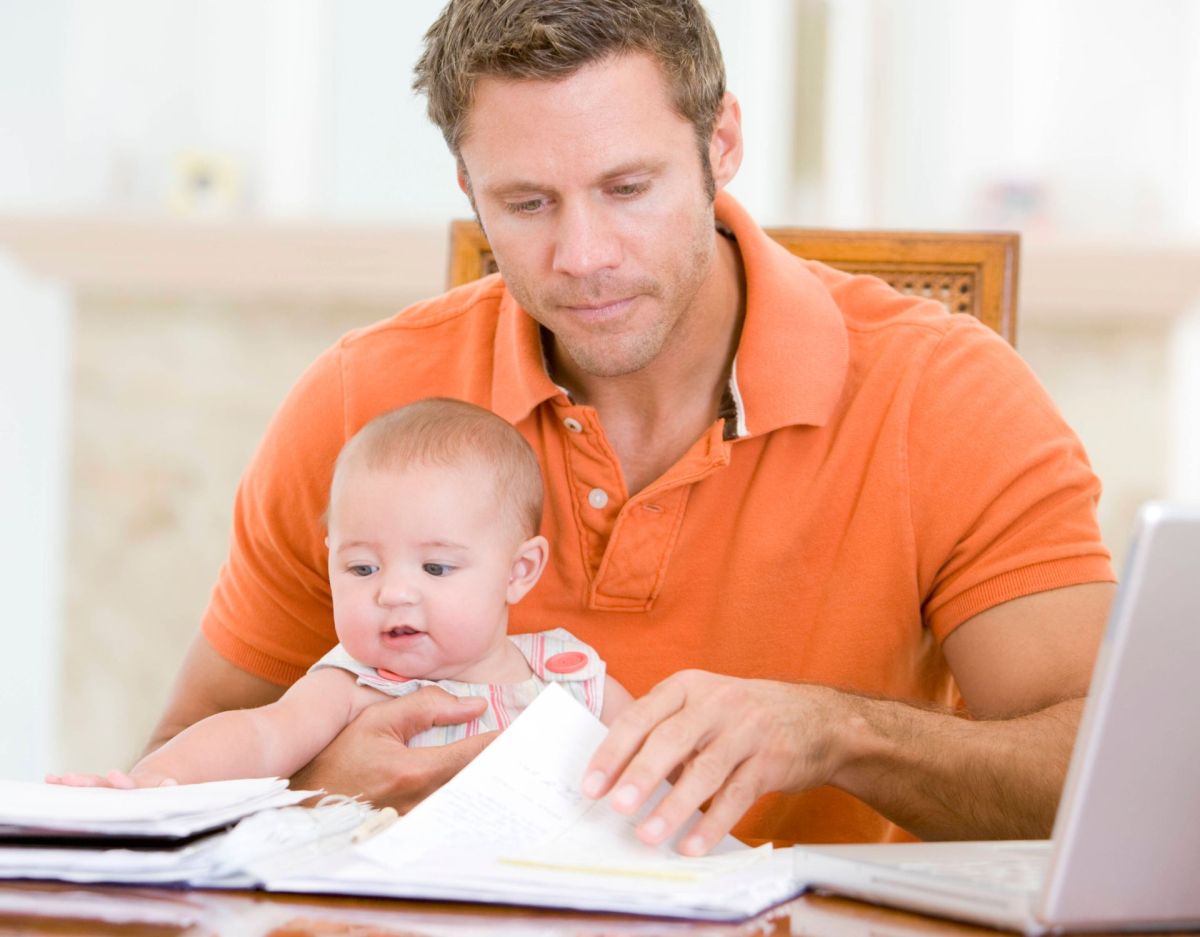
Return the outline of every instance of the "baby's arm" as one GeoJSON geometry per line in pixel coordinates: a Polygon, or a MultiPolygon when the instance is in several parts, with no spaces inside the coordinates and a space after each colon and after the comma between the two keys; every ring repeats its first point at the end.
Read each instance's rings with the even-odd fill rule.
{"type": "Polygon", "coordinates": [[[220,712],[193,725],[138,762],[128,775],[115,771],[104,777],[65,775],[61,782],[72,784],[141,787],[237,778],[274,776],[288,778],[311,760],[367,705],[385,698],[377,691],[357,685],[353,674],[334,668],[324,668],[303,676],[278,701],[259,708],[220,712]]]}
{"type": "Polygon", "coordinates": [[[619,712],[629,703],[633,701],[632,695],[618,682],[610,676],[606,676],[604,694],[604,699],[600,719],[605,726],[611,726],[613,720],[619,712]]]}

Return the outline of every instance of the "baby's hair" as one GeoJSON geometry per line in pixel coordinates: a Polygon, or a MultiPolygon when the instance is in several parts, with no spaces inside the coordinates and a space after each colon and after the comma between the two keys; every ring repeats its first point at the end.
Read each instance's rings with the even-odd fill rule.
{"type": "Polygon", "coordinates": [[[352,461],[374,470],[400,470],[413,465],[454,467],[468,465],[484,469],[493,478],[498,505],[525,539],[538,534],[543,506],[543,487],[539,464],[530,446],[513,426],[484,408],[462,401],[445,398],[429,398],[383,413],[365,424],[344,446],[334,466],[333,488],[347,464],[352,461]]]}

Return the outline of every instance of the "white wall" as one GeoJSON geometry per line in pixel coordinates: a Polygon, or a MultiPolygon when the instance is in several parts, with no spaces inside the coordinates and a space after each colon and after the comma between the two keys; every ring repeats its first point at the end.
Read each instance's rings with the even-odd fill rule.
{"type": "MultiPolygon", "coordinates": [[[[0,515],[6,523],[0,542],[0,595],[4,596],[0,633],[4,646],[0,665],[0,777],[34,778],[54,765],[62,617],[63,515],[65,507],[66,425],[69,313],[66,298],[59,290],[31,278],[0,251],[0,515]]],[[[0,147],[0,205],[4,208],[61,206],[68,198],[66,155],[62,134],[64,38],[68,21],[67,0],[29,3],[0,0],[0,123],[5,138],[0,147]]]]}
{"type": "MultiPolygon", "coordinates": [[[[442,0],[359,0],[337,7],[332,51],[333,71],[327,116],[329,157],[327,187],[316,212],[340,220],[400,220],[416,223],[470,216],[470,206],[455,184],[453,164],[440,134],[425,117],[424,100],[411,92],[412,68],[420,52],[421,37],[443,6],[442,0]]],[[[730,190],[767,224],[789,219],[793,178],[791,162],[792,30],[796,5],[792,0],[711,0],[706,4],[718,33],[726,61],[729,87],[742,101],[747,159],[730,190]]]]}
{"type": "Polygon", "coordinates": [[[62,129],[65,61],[65,37],[69,23],[69,0],[46,0],[39,2],[0,0],[0,123],[5,138],[0,145],[0,210],[46,207],[70,201],[71,179],[62,129]]]}
{"type": "MultiPolygon", "coordinates": [[[[879,183],[857,224],[912,227],[1018,226],[1027,231],[1114,238],[1144,235],[1172,238],[1200,235],[1200,151],[1200,6],[1191,0],[1162,0],[1133,7],[1122,0],[1096,0],[1085,5],[1069,0],[1008,0],[1002,3],[963,3],[958,0],[870,0],[875,44],[869,121],[877,133],[871,168],[879,183]]],[[[836,9],[858,9],[864,0],[829,0],[836,9]]],[[[851,35],[842,38],[854,56],[863,41],[851,35]]]]}
{"type": "MultiPolygon", "coordinates": [[[[726,56],[730,87],[743,102],[748,157],[733,190],[764,222],[917,227],[994,226],[1121,237],[1136,231],[1183,238],[1200,234],[1200,3],[1189,0],[1157,0],[1134,11],[1122,0],[999,0],[966,3],[952,0],[708,0],[726,56]],[[827,25],[825,103],[808,128],[794,126],[797,30],[827,25]],[[796,134],[817,136],[824,156],[815,176],[796,164],[796,134]]],[[[439,0],[63,0],[0,0],[0,117],[20,145],[0,147],[0,211],[23,207],[164,209],[171,198],[181,153],[226,155],[240,174],[243,196],[234,210],[269,216],[429,223],[468,212],[443,144],[409,85],[422,34],[441,7],[439,0]]]]}
{"type": "Polygon", "coordinates": [[[453,164],[439,131],[425,118],[424,101],[411,92],[412,68],[419,54],[421,37],[443,6],[439,0],[359,0],[338,8],[332,51],[333,70],[328,111],[329,173],[322,212],[341,220],[387,220],[419,223],[471,216],[470,205],[456,185],[453,164]]]}
{"type": "Polygon", "coordinates": [[[0,594],[3,598],[0,633],[4,646],[0,664],[0,777],[33,779],[56,766],[55,739],[57,735],[63,597],[61,571],[66,560],[62,534],[65,528],[70,310],[67,296],[59,289],[29,277],[0,254],[0,514],[6,525],[0,540],[0,594]]]}

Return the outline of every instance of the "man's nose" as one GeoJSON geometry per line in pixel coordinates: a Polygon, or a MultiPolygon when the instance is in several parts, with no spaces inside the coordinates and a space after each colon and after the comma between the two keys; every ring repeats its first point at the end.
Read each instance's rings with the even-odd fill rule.
{"type": "Polygon", "coordinates": [[[620,241],[610,222],[598,207],[586,203],[562,207],[557,222],[553,271],[575,277],[584,278],[603,270],[619,267],[622,258],[620,241]]]}

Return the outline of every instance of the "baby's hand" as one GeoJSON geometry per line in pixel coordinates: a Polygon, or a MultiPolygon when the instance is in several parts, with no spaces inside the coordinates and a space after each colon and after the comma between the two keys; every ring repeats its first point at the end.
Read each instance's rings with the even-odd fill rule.
{"type": "Polygon", "coordinates": [[[167,786],[171,786],[179,783],[173,778],[156,774],[150,774],[139,772],[130,774],[117,770],[112,770],[105,775],[70,773],[61,776],[50,774],[45,775],[45,782],[52,784],[79,787],[104,787],[120,789],[128,789],[167,786]]]}

